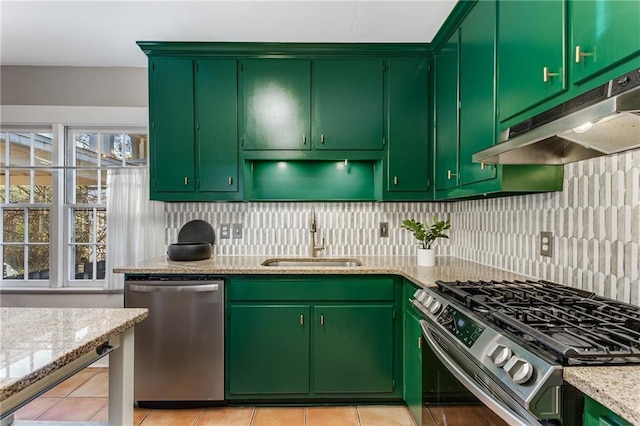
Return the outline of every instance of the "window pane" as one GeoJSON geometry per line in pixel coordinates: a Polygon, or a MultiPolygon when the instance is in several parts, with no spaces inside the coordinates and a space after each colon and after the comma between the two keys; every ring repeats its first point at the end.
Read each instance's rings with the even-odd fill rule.
{"type": "Polygon", "coordinates": [[[103,152],[109,160],[108,164],[105,160],[104,165],[114,165],[116,164],[134,166],[146,163],[147,153],[147,139],[145,134],[127,134],[120,133],[116,134],[103,134],[104,141],[103,148],[103,152]]]}
{"type": "Polygon", "coordinates": [[[90,243],[93,241],[92,237],[93,227],[93,209],[74,209],[74,213],[75,231],[72,237],[72,241],[79,243],[90,243]]]}
{"type": "Polygon", "coordinates": [[[97,224],[96,229],[97,227],[96,243],[101,244],[106,244],[107,223],[106,214],[106,209],[100,209],[96,211],[97,219],[97,224]]]}
{"type": "Polygon", "coordinates": [[[6,143],[7,134],[4,132],[0,132],[0,166],[5,166],[9,163],[7,163],[6,148],[6,143]]]}
{"type": "Polygon", "coordinates": [[[81,170],[76,172],[76,203],[81,204],[94,204],[99,202],[98,197],[98,171],[81,170]]]}
{"type": "Polygon", "coordinates": [[[30,166],[31,133],[8,133],[10,143],[9,164],[12,166],[30,166]]]}
{"type": "Polygon", "coordinates": [[[50,242],[50,209],[29,209],[29,225],[28,242],[50,242]]]}
{"type": "Polygon", "coordinates": [[[34,198],[34,203],[52,203],[52,174],[50,171],[40,170],[36,170],[35,173],[34,198]]]}
{"type": "Polygon", "coordinates": [[[75,166],[97,166],[98,164],[98,134],[78,133],[74,133],[76,152],[76,157],[75,166]]]}
{"type": "Polygon", "coordinates": [[[6,201],[5,190],[6,192],[6,186],[5,171],[0,171],[0,203],[5,203],[6,201]]]}
{"type": "Polygon", "coordinates": [[[22,279],[24,272],[24,245],[4,245],[3,250],[3,278],[17,278],[22,279]]]}
{"type": "Polygon", "coordinates": [[[24,242],[25,218],[25,209],[5,209],[3,212],[3,242],[24,242]]]}
{"type": "Polygon", "coordinates": [[[106,245],[96,245],[96,255],[97,261],[96,265],[97,269],[97,274],[96,279],[104,279],[105,275],[106,257],[106,245]]]}
{"type": "Polygon", "coordinates": [[[11,170],[9,173],[9,203],[30,203],[30,191],[31,185],[30,178],[30,174],[28,170],[11,170]]]}
{"type": "Polygon", "coordinates": [[[40,244],[36,245],[27,245],[29,268],[29,279],[49,279],[49,245],[40,244]]]}
{"type": "Polygon", "coordinates": [[[52,133],[38,133],[34,135],[34,166],[48,166],[52,165],[52,133]]]}
{"type": "Polygon", "coordinates": [[[93,261],[92,263],[93,255],[93,246],[89,245],[77,245],[74,249],[74,253],[75,277],[71,278],[80,279],[92,279],[93,261]]]}

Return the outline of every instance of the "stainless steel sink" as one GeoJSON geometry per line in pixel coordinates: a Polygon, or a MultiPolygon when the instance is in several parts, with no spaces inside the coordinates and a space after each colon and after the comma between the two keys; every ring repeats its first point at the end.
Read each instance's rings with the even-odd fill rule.
{"type": "Polygon", "coordinates": [[[362,266],[362,264],[358,259],[348,258],[274,258],[265,260],[262,264],[263,266],[274,267],[310,267],[319,268],[342,267],[350,268],[362,266]]]}

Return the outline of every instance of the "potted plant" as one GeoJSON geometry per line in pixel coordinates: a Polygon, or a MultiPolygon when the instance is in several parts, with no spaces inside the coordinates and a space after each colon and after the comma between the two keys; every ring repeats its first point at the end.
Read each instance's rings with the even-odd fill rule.
{"type": "Polygon", "coordinates": [[[450,238],[443,232],[451,228],[450,220],[442,221],[438,221],[437,216],[433,214],[432,224],[418,222],[413,219],[407,219],[403,220],[401,227],[413,232],[414,236],[419,242],[419,247],[417,251],[417,264],[420,266],[435,266],[435,250],[431,248],[437,238],[450,238]]]}

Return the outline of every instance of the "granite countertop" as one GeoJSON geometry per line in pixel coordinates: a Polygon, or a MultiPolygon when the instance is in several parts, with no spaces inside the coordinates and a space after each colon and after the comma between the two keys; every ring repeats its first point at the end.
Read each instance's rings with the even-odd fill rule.
{"type": "MultiPolygon", "coordinates": [[[[419,285],[432,288],[437,280],[447,281],[462,280],[478,281],[527,279],[528,277],[455,257],[437,257],[436,267],[418,267],[414,256],[360,256],[356,258],[363,263],[358,267],[317,267],[307,266],[285,267],[273,267],[261,266],[266,259],[287,259],[286,257],[270,256],[214,256],[207,260],[188,262],[180,262],[170,261],[165,255],[133,265],[115,268],[113,272],[126,273],[205,273],[225,275],[245,274],[390,274],[402,276],[419,285]]],[[[640,425],[640,366],[609,367],[567,367],[563,369],[565,381],[634,424],[640,425]]]]}
{"type": "Polygon", "coordinates": [[[0,308],[0,373],[0,402],[16,394],[27,387],[87,353],[133,326],[148,316],[148,309],[62,308],[0,308]]]}
{"type": "Polygon", "coordinates": [[[633,424],[640,425],[640,365],[627,365],[621,366],[579,367],[564,367],[563,372],[564,380],[572,385],[582,392],[633,424]]]}

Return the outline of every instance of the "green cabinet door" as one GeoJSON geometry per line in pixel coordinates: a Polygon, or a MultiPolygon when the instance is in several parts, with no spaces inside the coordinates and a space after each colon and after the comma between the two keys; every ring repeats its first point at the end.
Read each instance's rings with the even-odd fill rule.
{"type": "Polygon", "coordinates": [[[458,186],[458,157],[459,123],[458,119],[459,109],[458,89],[459,57],[459,32],[456,31],[437,54],[435,60],[435,186],[436,190],[453,188],[458,186]]]}
{"type": "Polygon", "coordinates": [[[192,59],[156,57],[150,60],[150,115],[151,119],[150,158],[150,164],[151,192],[166,192],[195,191],[195,158],[193,91],[193,63],[192,59]]]}
{"type": "Polygon", "coordinates": [[[219,59],[201,59],[196,61],[195,86],[196,100],[197,158],[198,187],[199,191],[228,192],[236,192],[238,188],[238,154],[237,131],[237,68],[235,60],[219,59]]]}
{"type": "Polygon", "coordinates": [[[428,164],[428,68],[426,59],[399,60],[388,61],[388,104],[387,108],[388,116],[388,147],[387,190],[396,192],[411,191],[426,191],[429,187],[429,176],[431,169],[428,164]]]}
{"type": "Polygon", "coordinates": [[[327,393],[389,393],[393,391],[394,352],[393,347],[393,304],[350,304],[348,305],[318,305],[314,307],[314,351],[313,356],[314,392],[318,394],[327,393]]]}
{"type": "Polygon", "coordinates": [[[460,186],[493,178],[497,175],[495,166],[476,163],[472,162],[472,155],[477,152],[493,145],[496,139],[495,124],[496,120],[495,109],[495,86],[494,82],[495,68],[495,43],[496,5],[495,1],[482,1],[477,3],[464,20],[461,27],[460,54],[460,87],[459,91],[460,101],[459,157],[460,171],[460,186]]]}
{"type": "Polygon", "coordinates": [[[311,76],[310,61],[298,59],[248,59],[241,62],[241,142],[244,150],[310,150],[310,96],[311,92],[310,83],[311,76]]]}
{"type": "Polygon", "coordinates": [[[498,6],[498,31],[497,38],[499,119],[504,121],[543,101],[566,91],[565,23],[566,15],[566,2],[562,0],[536,1],[523,0],[525,1],[499,1],[498,6]]]}
{"type": "Polygon", "coordinates": [[[309,322],[310,305],[255,305],[231,304],[227,326],[228,359],[229,391],[230,395],[251,394],[307,394],[309,390],[309,347],[310,343],[309,322]]]}
{"type": "Polygon", "coordinates": [[[366,60],[350,59],[330,60],[314,60],[313,69],[313,141],[315,149],[326,150],[379,150],[383,148],[383,62],[379,60],[366,60]]]}
{"type": "Polygon", "coordinates": [[[639,1],[601,0],[572,0],[570,4],[571,45],[569,53],[572,71],[572,82],[578,83],[590,77],[627,58],[637,55],[640,51],[640,5],[639,1]]]}
{"type": "Polygon", "coordinates": [[[422,425],[422,331],[420,325],[419,319],[409,308],[405,310],[404,335],[404,399],[417,425],[422,425]]]}

